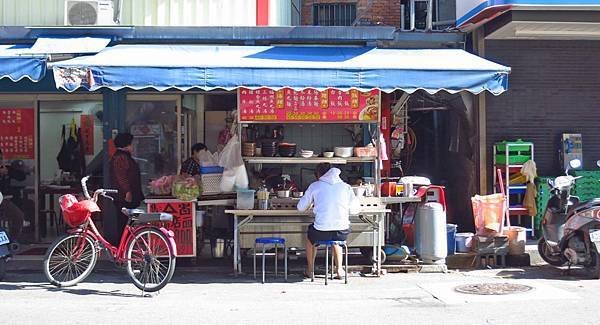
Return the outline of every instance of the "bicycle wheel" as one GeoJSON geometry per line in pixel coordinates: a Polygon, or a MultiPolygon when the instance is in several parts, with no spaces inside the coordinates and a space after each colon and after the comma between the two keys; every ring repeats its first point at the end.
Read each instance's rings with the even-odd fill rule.
{"type": "Polygon", "coordinates": [[[173,248],[168,239],[161,231],[155,228],[143,228],[135,233],[133,238],[128,245],[127,252],[127,271],[135,286],[139,289],[148,292],[154,292],[163,288],[172,278],[175,268],[175,263],[176,259],[173,248]]]}
{"type": "Polygon", "coordinates": [[[46,254],[43,262],[45,275],[50,283],[58,287],[66,287],[73,286],[82,281],[91,273],[97,261],[97,254],[94,243],[91,237],[80,234],[69,234],[59,238],[51,245],[46,254]]]}

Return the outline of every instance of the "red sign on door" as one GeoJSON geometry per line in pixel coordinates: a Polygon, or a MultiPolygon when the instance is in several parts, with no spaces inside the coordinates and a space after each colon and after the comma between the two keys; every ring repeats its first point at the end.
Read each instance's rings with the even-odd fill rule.
{"type": "Polygon", "coordinates": [[[186,202],[175,200],[171,200],[163,202],[148,203],[148,212],[159,212],[173,214],[173,221],[165,224],[165,228],[174,232],[174,237],[177,247],[177,256],[184,257],[196,256],[195,207],[196,202],[186,202]]]}
{"type": "Polygon", "coordinates": [[[94,155],[94,120],[92,115],[80,115],[80,121],[81,139],[83,144],[84,154],[87,155],[94,155]]]}
{"type": "Polygon", "coordinates": [[[257,121],[298,122],[305,121],[309,122],[328,121],[344,121],[353,122],[358,121],[377,122],[379,118],[380,90],[373,90],[369,92],[361,92],[357,90],[344,91],[332,89],[321,91],[310,89],[299,91],[286,88],[277,91],[265,88],[254,90],[238,88],[240,121],[244,122],[257,121]]]}
{"type": "Polygon", "coordinates": [[[34,108],[0,108],[0,148],[5,159],[34,159],[34,108]]]}

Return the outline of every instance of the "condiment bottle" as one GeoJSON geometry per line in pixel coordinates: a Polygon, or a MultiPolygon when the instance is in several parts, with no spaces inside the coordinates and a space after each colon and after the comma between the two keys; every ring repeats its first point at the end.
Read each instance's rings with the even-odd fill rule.
{"type": "Polygon", "coordinates": [[[269,192],[266,186],[263,181],[263,183],[257,192],[258,209],[261,210],[267,210],[269,207],[269,192]]]}

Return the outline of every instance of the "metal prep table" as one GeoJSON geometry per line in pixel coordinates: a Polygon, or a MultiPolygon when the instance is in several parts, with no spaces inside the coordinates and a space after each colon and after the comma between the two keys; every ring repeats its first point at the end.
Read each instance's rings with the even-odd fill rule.
{"type": "MultiPolygon", "coordinates": [[[[226,210],[225,213],[234,215],[234,252],[233,265],[235,274],[240,274],[242,270],[241,260],[241,238],[242,230],[250,226],[274,226],[281,227],[282,225],[291,224],[296,227],[301,226],[294,234],[301,234],[305,239],[306,227],[312,223],[314,218],[311,211],[285,210],[226,210]]],[[[385,216],[390,210],[379,207],[364,206],[359,214],[355,216],[351,216],[350,220],[352,225],[357,224],[368,225],[368,232],[364,230],[360,232],[361,234],[371,232],[371,245],[373,249],[373,273],[378,275],[381,274],[381,255],[377,253],[381,251],[384,241],[383,234],[385,216]]],[[[349,247],[357,247],[352,245],[352,233],[348,240],[349,247]]],[[[281,233],[276,234],[281,237],[286,238],[290,233],[281,233]]],[[[249,234],[255,237],[260,237],[262,233],[257,232],[249,234]]],[[[273,232],[267,232],[268,235],[273,236],[273,232]]]]}
{"type": "MultiPolygon", "coordinates": [[[[418,203],[422,201],[422,198],[418,196],[411,196],[407,197],[401,196],[395,197],[381,197],[381,202],[387,207],[391,205],[399,205],[398,212],[402,220],[403,214],[403,204],[408,203],[418,203]]],[[[391,228],[390,225],[390,216],[387,214],[385,220],[386,238],[390,236],[389,232],[391,228]]]]}

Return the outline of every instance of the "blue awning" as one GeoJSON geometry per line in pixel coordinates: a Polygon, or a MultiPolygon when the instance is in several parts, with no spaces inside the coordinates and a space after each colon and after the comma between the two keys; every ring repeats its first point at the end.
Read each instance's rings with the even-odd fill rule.
{"type": "Polygon", "coordinates": [[[0,79],[8,78],[15,82],[25,78],[27,78],[34,82],[41,80],[45,76],[46,70],[46,57],[44,56],[24,54],[28,47],[25,47],[17,45],[0,45],[0,79]]]}
{"type": "Polygon", "coordinates": [[[421,89],[431,93],[446,91],[452,93],[467,91],[477,94],[485,90],[497,95],[507,90],[510,68],[491,62],[462,50],[454,49],[422,49],[418,50],[384,49],[365,47],[286,46],[217,46],[195,45],[119,45],[105,49],[96,55],[76,58],[52,64],[56,86],[71,92],[81,87],[94,91],[104,87],[116,90],[124,88],[137,89],[153,88],[160,91],[170,89],[188,90],[193,88],[206,90],[219,89],[231,90],[238,87],[279,89],[287,87],[295,89],[313,88],[318,90],[333,88],[342,90],[357,89],[363,91],[374,89],[390,92],[398,89],[411,93],[421,89]]]}

